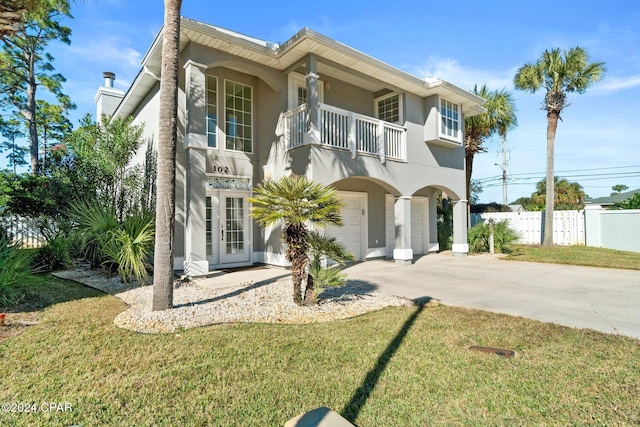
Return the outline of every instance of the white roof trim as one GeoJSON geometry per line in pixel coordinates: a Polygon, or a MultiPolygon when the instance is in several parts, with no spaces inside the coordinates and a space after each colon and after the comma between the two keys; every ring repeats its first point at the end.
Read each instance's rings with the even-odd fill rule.
{"type": "MultiPolygon", "coordinates": [[[[269,67],[284,70],[298,62],[309,53],[316,53],[320,59],[324,56],[319,51],[326,51],[348,60],[349,64],[344,66],[358,72],[366,74],[373,69],[372,77],[395,87],[422,97],[438,94],[460,104],[465,115],[470,116],[485,112],[483,107],[484,99],[446,81],[439,79],[421,79],[321,34],[307,28],[302,29],[287,41],[280,45],[241,34],[236,32],[183,17],[181,21],[181,29],[180,46],[182,50],[191,40],[189,34],[202,36],[213,41],[217,40],[227,42],[229,46],[240,47],[252,56],[252,60],[269,67]]],[[[114,115],[130,115],[138,105],[130,106],[126,105],[135,99],[140,100],[152,87],[161,72],[161,60],[162,28],[142,60],[143,70],[139,73],[114,115]],[[153,75],[154,81],[152,85],[148,80],[153,75]]]]}

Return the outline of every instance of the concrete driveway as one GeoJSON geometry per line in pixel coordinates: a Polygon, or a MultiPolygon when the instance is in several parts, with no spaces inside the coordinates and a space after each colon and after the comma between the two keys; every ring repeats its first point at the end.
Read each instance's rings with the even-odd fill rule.
{"type": "Polygon", "coordinates": [[[640,338],[640,271],[621,270],[499,260],[486,255],[482,256],[457,257],[444,253],[425,256],[419,259],[411,266],[397,266],[391,261],[374,260],[353,265],[344,270],[350,280],[358,280],[372,284],[380,290],[391,294],[411,298],[432,297],[447,305],[479,309],[519,316],[572,327],[589,328],[600,331],[640,338]]]}

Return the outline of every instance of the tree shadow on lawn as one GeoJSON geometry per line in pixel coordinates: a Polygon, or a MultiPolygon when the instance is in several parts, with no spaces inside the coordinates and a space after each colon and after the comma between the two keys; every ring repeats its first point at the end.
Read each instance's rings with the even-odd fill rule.
{"type": "Polygon", "coordinates": [[[341,409],[341,415],[346,418],[349,422],[354,423],[363,407],[369,398],[380,377],[386,368],[389,362],[401,345],[405,337],[425,307],[432,299],[431,297],[423,297],[413,300],[417,306],[416,309],[405,322],[394,338],[379,357],[374,367],[369,371],[361,384],[353,394],[350,401],[341,409]]]}
{"type": "Polygon", "coordinates": [[[21,295],[18,301],[14,305],[7,309],[7,313],[20,313],[40,311],[48,307],[59,303],[106,295],[106,293],[97,289],[80,283],[76,281],[55,277],[48,273],[44,274],[33,275],[30,280],[27,280],[19,285],[16,290],[21,295]]]}

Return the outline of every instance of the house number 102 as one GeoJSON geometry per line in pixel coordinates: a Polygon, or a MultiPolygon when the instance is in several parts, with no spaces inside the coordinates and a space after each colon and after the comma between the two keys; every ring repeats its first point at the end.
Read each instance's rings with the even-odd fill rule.
{"type": "Polygon", "coordinates": [[[214,165],[213,168],[213,172],[221,173],[225,173],[225,174],[229,173],[229,167],[224,166],[220,166],[214,165]]]}

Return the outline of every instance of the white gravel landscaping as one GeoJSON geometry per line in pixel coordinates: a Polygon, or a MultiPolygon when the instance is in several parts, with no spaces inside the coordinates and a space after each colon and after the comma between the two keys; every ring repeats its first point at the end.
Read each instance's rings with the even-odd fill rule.
{"type": "Polygon", "coordinates": [[[174,309],[157,312],[151,312],[152,286],[133,286],[122,283],[117,276],[108,276],[98,271],[80,268],[56,273],[57,277],[76,281],[114,295],[124,301],[130,307],[115,317],[114,322],[119,327],[143,333],[169,333],[200,326],[232,322],[301,323],[322,322],[352,317],[389,306],[410,306],[414,303],[408,299],[392,296],[375,290],[369,285],[348,281],[344,287],[324,289],[318,296],[319,303],[313,307],[299,306],[293,302],[291,277],[269,281],[242,283],[237,286],[221,288],[215,286],[211,280],[206,278],[196,279],[186,283],[176,283],[174,290],[174,309]]]}

